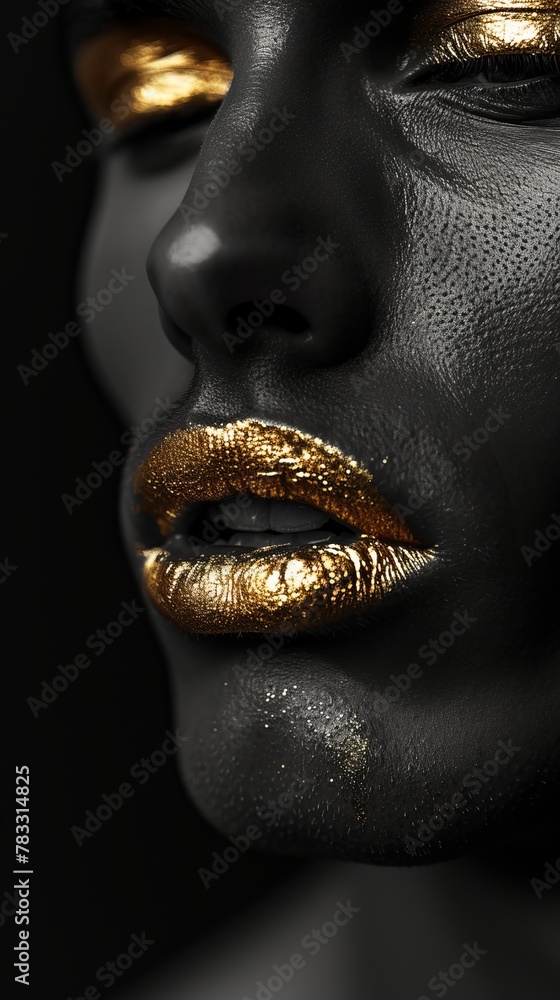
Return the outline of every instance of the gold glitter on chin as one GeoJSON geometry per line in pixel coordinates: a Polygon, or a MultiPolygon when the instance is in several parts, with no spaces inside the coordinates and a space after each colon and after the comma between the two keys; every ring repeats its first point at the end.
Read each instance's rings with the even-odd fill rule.
{"type": "Polygon", "coordinates": [[[507,0],[503,3],[486,3],[482,0],[444,0],[435,4],[432,9],[417,15],[414,22],[414,41],[429,49],[428,53],[436,63],[500,55],[553,53],[558,52],[560,45],[560,3],[548,0],[543,3],[514,0],[507,0]]]}
{"type": "Polygon", "coordinates": [[[394,588],[427,565],[434,556],[430,551],[389,544],[365,536],[352,542],[323,544],[285,549],[263,548],[240,554],[219,554],[190,561],[175,560],[165,550],[158,548],[146,551],[143,574],[145,587],[152,603],[163,616],[187,632],[209,634],[241,632],[272,632],[301,631],[333,622],[365,608],[389,594],[394,588]]]}
{"type": "Polygon", "coordinates": [[[354,711],[350,711],[339,691],[331,691],[322,688],[319,701],[314,695],[310,695],[305,722],[308,736],[317,744],[322,745],[327,763],[327,782],[340,794],[351,799],[356,821],[362,828],[367,821],[373,792],[370,775],[374,764],[373,753],[368,735],[369,727],[364,720],[360,720],[354,711]]]}
{"type": "Polygon", "coordinates": [[[349,787],[357,822],[364,826],[368,817],[368,806],[372,791],[366,782],[370,749],[368,739],[357,731],[351,734],[336,748],[340,767],[343,776],[347,782],[349,787]]]}

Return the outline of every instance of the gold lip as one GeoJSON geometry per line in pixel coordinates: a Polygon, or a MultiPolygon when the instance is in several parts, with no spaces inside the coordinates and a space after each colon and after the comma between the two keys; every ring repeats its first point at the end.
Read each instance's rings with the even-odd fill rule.
{"type": "Polygon", "coordinates": [[[254,420],[242,420],[214,427],[195,427],[171,432],[156,446],[136,471],[135,488],[142,498],[144,509],[155,518],[164,534],[169,534],[176,517],[187,505],[203,501],[218,501],[240,493],[252,493],[264,499],[286,499],[313,506],[367,534],[398,542],[414,543],[413,536],[375,486],[371,474],[354,459],[345,455],[337,448],[298,430],[254,420]]]}
{"type": "Polygon", "coordinates": [[[296,548],[267,547],[237,554],[217,554],[179,562],[161,547],[144,552],[144,582],[151,601],[163,615],[186,631],[200,633],[296,631],[326,624],[360,610],[388,593],[435,557],[433,552],[419,548],[407,526],[401,523],[393,509],[376,488],[369,472],[339,449],[301,431],[249,419],[215,427],[198,427],[173,431],[157,445],[138,469],[134,483],[145,510],[155,518],[164,534],[171,533],[176,516],[189,504],[226,499],[236,494],[249,492],[266,499],[286,499],[313,506],[361,531],[361,538],[344,543],[323,543],[296,548]]]}

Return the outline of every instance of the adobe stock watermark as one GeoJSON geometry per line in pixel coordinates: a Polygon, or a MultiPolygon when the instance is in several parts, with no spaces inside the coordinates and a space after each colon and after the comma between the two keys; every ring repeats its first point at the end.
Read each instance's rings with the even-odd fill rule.
{"type": "MultiPolygon", "coordinates": [[[[110,793],[103,792],[100,797],[102,801],[93,809],[88,809],[85,813],[83,826],[73,825],[70,831],[79,847],[83,846],[83,841],[92,837],[117,812],[121,809],[125,801],[131,799],[136,793],[136,789],[129,781],[124,781],[118,787],[117,791],[110,793]]],[[[143,757],[132,765],[129,771],[130,776],[142,787],[149,781],[150,777],[158,772],[167,761],[179,751],[183,743],[187,741],[188,737],[182,736],[177,728],[173,734],[169,729],[164,734],[166,738],[160,747],[155,750],[147,757],[143,757]]]]}
{"type": "Polygon", "coordinates": [[[503,740],[499,741],[497,750],[493,757],[483,763],[480,768],[476,767],[463,776],[460,788],[465,789],[468,794],[458,791],[452,794],[449,802],[437,804],[434,813],[427,822],[420,825],[417,831],[416,837],[406,835],[403,839],[405,850],[412,856],[416,856],[418,848],[425,845],[449,823],[455,818],[457,811],[463,809],[491,780],[497,776],[501,769],[507,766],[515,755],[521,751],[521,747],[515,745],[510,737],[506,744],[503,740]]]}
{"type": "Polygon", "coordinates": [[[91,470],[82,477],[75,478],[74,493],[62,493],[61,500],[70,516],[76,507],[81,507],[103,483],[111,477],[116,469],[123,465],[128,454],[137,450],[140,445],[154,430],[159,423],[165,421],[178,404],[171,402],[168,395],[163,402],[159,397],[155,401],[155,406],[150,415],[142,420],[139,425],[133,425],[122,434],[119,442],[125,446],[125,452],[118,449],[113,449],[105,459],[91,462],[91,470]]]}
{"type": "Polygon", "coordinates": [[[0,585],[8,581],[12,576],[19,568],[17,565],[12,565],[7,557],[0,562],[0,585]]]}
{"type": "Polygon", "coordinates": [[[500,409],[497,411],[490,409],[487,417],[483,424],[474,430],[470,436],[465,435],[463,438],[455,443],[452,448],[453,453],[466,462],[470,459],[473,453],[477,452],[489,441],[490,437],[502,428],[507,421],[511,419],[512,415],[500,409]]]}
{"type": "MultiPolygon", "coordinates": [[[[254,310],[248,314],[247,319],[240,316],[236,317],[237,325],[235,333],[223,332],[222,337],[230,353],[234,352],[235,348],[253,335],[274,312],[277,306],[282,305],[287,301],[287,294],[280,288],[275,288],[269,294],[268,298],[262,301],[253,300],[254,310]]],[[[318,269],[320,264],[328,260],[341,245],[328,236],[327,238],[317,237],[317,243],[311,254],[298,263],[294,264],[281,274],[281,282],[294,294],[318,269]]]]}
{"type": "Polygon", "coordinates": [[[387,7],[379,10],[370,10],[369,14],[370,20],[362,26],[354,25],[353,45],[348,42],[341,42],[339,47],[347,64],[356,55],[362,53],[381,32],[390,25],[394,17],[403,13],[404,8],[400,0],[388,0],[387,7]]]}
{"type": "Polygon", "coordinates": [[[224,21],[226,15],[240,6],[243,2],[243,0],[213,0],[213,6],[217,13],[221,21],[224,21]]]}
{"type": "MultiPolygon", "coordinates": [[[[83,138],[78,141],[75,148],[67,144],[64,151],[66,155],[64,162],[56,161],[51,161],[51,167],[59,184],[63,181],[66,175],[72,174],[77,167],[95,151],[106,140],[107,136],[115,133],[117,125],[109,118],[105,117],[97,122],[97,126],[87,129],[82,129],[81,134],[83,138]]],[[[111,101],[110,109],[122,122],[131,114],[130,104],[124,99],[132,97],[129,93],[123,92],[111,101]]]]}
{"type": "MultiPolygon", "coordinates": [[[[453,646],[457,638],[465,634],[478,619],[465,609],[461,612],[455,611],[448,628],[441,633],[436,639],[431,639],[419,647],[417,656],[431,666],[453,646]]],[[[376,694],[373,706],[374,713],[379,717],[389,710],[390,706],[399,700],[403,694],[411,688],[413,682],[422,676],[424,671],[418,663],[412,662],[402,674],[392,674],[388,676],[392,683],[386,686],[382,694],[376,694]]]]}
{"type": "Polygon", "coordinates": [[[520,550],[525,560],[526,564],[530,567],[534,561],[550,550],[552,543],[560,539],[560,515],[551,512],[551,521],[544,531],[540,529],[536,530],[532,546],[526,545],[522,545],[520,550]]]}
{"type": "MultiPolygon", "coordinates": [[[[233,672],[238,680],[242,679],[262,668],[263,663],[272,658],[283,646],[286,640],[296,634],[287,632],[286,633],[275,635],[271,635],[254,649],[247,647],[245,651],[247,655],[243,664],[233,664],[233,672]]],[[[297,684],[292,686],[296,688],[297,684]]]]}
{"type": "MultiPolygon", "coordinates": [[[[408,494],[404,503],[395,502],[394,509],[402,523],[406,524],[407,518],[417,512],[427,503],[438,497],[441,490],[440,482],[453,481],[456,475],[456,465],[446,454],[447,449],[442,440],[434,437],[427,427],[419,427],[413,431],[418,447],[426,449],[437,458],[431,470],[430,485],[434,484],[429,492],[426,484],[416,485],[408,494]]],[[[403,448],[410,437],[410,431],[406,432],[402,430],[399,435],[403,448]]],[[[365,377],[361,377],[357,381],[367,387],[371,388],[371,381],[365,377]]]]}
{"type": "Polygon", "coordinates": [[[541,878],[536,877],[530,878],[530,884],[538,899],[540,900],[545,892],[551,889],[560,882],[560,856],[553,862],[547,861],[541,878]]]}
{"type": "Polygon", "coordinates": [[[303,952],[308,952],[308,957],[296,951],[283,965],[275,964],[272,968],[272,974],[265,982],[262,978],[255,984],[256,990],[254,997],[250,997],[246,994],[241,1000],[273,1000],[273,996],[281,991],[286,983],[292,980],[296,972],[303,969],[307,964],[308,958],[318,955],[323,947],[327,945],[338,933],[341,927],[346,926],[361,909],[352,905],[349,898],[344,905],[340,900],[335,903],[337,909],[330,919],[324,922],[318,929],[314,928],[301,939],[300,946],[303,952]]]}
{"type": "Polygon", "coordinates": [[[276,800],[270,800],[264,805],[257,808],[256,815],[260,824],[249,824],[241,835],[228,837],[231,845],[225,848],[221,854],[213,852],[210,868],[199,868],[197,872],[206,889],[210,888],[212,882],[216,881],[231,868],[250,847],[262,837],[265,827],[269,829],[277,825],[280,818],[291,809],[296,799],[302,795],[308,785],[315,786],[315,780],[296,777],[289,787],[286,792],[281,793],[276,800]]]}
{"type": "Polygon", "coordinates": [[[0,905],[0,928],[4,926],[7,918],[16,916],[17,911],[18,901],[13,894],[7,891],[4,891],[0,905]]]}
{"type": "MultiPolygon", "coordinates": [[[[92,661],[86,653],[78,653],[70,663],[58,665],[57,672],[50,682],[43,680],[39,697],[30,696],[26,699],[33,716],[37,718],[41,710],[45,709],[55,702],[61,693],[72,683],[91,665],[92,661]]],[[[96,657],[100,657],[145,610],[134,601],[122,601],[116,618],[89,635],[85,641],[86,648],[92,651],[96,657]]]]}
{"type": "MultiPolygon", "coordinates": [[[[451,451],[466,464],[472,456],[487,444],[495,433],[499,431],[512,416],[501,408],[497,410],[488,409],[488,415],[481,425],[473,430],[469,435],[465,435],[451,446],[451,451]]],[[[435,494],[426,492],[420,489],[412,489],[408,495],[405,503],[395,503],[394,508],[402,523],[406,523],[406,518],[417,512],[428,502],[434,499],[435,494]]],[[[442,479],[446,476],[455,477],[455,465],[449,460],[442,457],[439,462],[439,472],[442,479]]],[[[369,386],[369,382],[363,380],[365,384],[369,386]]]]}
{"type": "Polygon", "coordinates": [[[19,29],[20,33],[12,32],[7,32],[7,38],[11,45],[14,52],[17,54],[22,46],[27,45],[29,41],[36,37],[40,29],[46,26],[52,18],[57,15],[61,7],[69,3],[71,0],[38,0],[37,9],[30,17],[23,17],[19,29]]]}
{"type": "MultiPolygon", "coordinates": [[[[49,332],[48,339],[40,349],[34,348],[31,353],[28,365],[22,364],[17,364],[17,371],[26,387],[30,380],[38,375],[48,367],[49,363],[57,357],[68,345],[71,339],[77,336],[82,332],[82,328],[74,321],[68,321],[65,326],[63,331],[55,332],[49,332]]],[[[84,318],[85,322],[89,324],[112,303],[114,297],[122,292],[136,276],[129,275],[123,266],[119,272],[115,267],[109,272],[112,276],[105,287],[99,290],[95,296],[89,296],[77,305],[75,310],[76,314],[84,318]]]]}
{"type": "Polygon", "coordinates": [[[206,518],[198,528],[200,535],[190,533],[187,537],[187,541],[191,545],[194,555],[198,556],[220,537],[220,531],[234,528],[242,511],[250,505],[251,499],[248,494],[237,494],[233,500],[229,502],[224,501],[216,505],[216,509],[206,518]]]}
{"type": "Polygon", "coordinates": [[[216,199],[229,185],[233,177],[238,176],[242,171],[245,165],[251,163],[257,157],[258,153],[270,146],[277,134],[281,133],[296,119],[296,115],[290,112],[285,106],[283,109],[273,108],[273,117],[269,120],[268,124],[260,129],[257,134],[246,141],[246,145],[237,150],[238,155],[244,162],[234,157],[226,163],[212,169],[208,173],[210,180],[200,187],[188,191],[189,199],[188,203],[183,202],[179,207],[179,211],[184,221],[189,222],[195,221],[201,216],[212,200],[216,199]]]}
{"type": "MultiPolygon", "coordinates": [[[[155,945],[155,940],[147,938],[145,930],[139,935],[135,933],[130,933],[130,942],[124,951],[113,960],[107,962],[96,970],[95,976],[96,982],[102,985],[106,991],[111,988],[131,967],[134,961],[141,958],[151,946],[155,945]]],[[[66,1000],[101,1000],[102,995],[97,987],[93,985],[84,987],[82,994],[73,997],[69,996],[66,1000]]]]}
{"type": "MultiPolygon", "coordinates": [[[[441,971],[427,982],[427,989],[440,998],[445,997],[449,989],[455,985],[465,974],[467,970],[472,968],[488,953],[488,949],[481,949],[476,940],[471,946],[465,942],[462,946],[464,950],[457,962],[453,963],[446,971],[441,971]]],[[[417,998],[417,1000],[429,1000],[431,999],[425,994],[417,998]]]]}

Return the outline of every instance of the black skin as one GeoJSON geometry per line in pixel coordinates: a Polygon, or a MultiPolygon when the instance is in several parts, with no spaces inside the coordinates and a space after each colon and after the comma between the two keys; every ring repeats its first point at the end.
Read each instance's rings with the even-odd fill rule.
{"type": "MultiPolygon", "coordinates": [[[[430,64],[430,49],[411,51],[409,7],[362,52],[345,61],[340,48],[367,19],[371,4],[334,0],[244,0],[220,18],[211,2],[184,2],[167,7],[151,4],[146,12],[173,11],[225,50],[235,69],[232,88],[197,146],[201,155],[172,161],[173,188],[159,228],[150,223],[148,274],[172,340],[189,362],[163,348],[156,322],[136,320],[132,296],[99,321],[97,346],[89,344],[110,392],[130,421],[142,415],[132,378],[118,386],[113,373],[129,359],[147,401],[171,384],[182,393],[180,406],[130,458],[123,484],[123,525],[134,561],[133,479],[138,463],[171,428],[255,418],[291,425],[336,445],[368,466],[384,496],[402,506],[415,537],[438,552],[432,571],[382,606],[330,629],[284,639],[281,649],[251,672],[234,671],[264,640],[260,636],[192,637],[152,614],[170,663],[177,723],[191,738],[181,751],[181,768],[188,793],[208,820],[226,834],[239,834],[258,819],[258,809],[304,777],[308,783],[256,845],[277,850],[392,864],[413,864],[444,859],[540,831],[553,821],[558,795],[559,693],[557,587],[560,541],[529,558],[522,551],[560,515],[559,471],[558,232],[560,193],[560,85],[555,119],[535,123],[537,98],[469,91],[449,83],[431,87],[411,85],[413,68],[430,64]],[[341,245],[259,331],[230,353],[222,337],[254,299],[267,299],[285,271],[312,254],[319,236],[341,245]],[[276,107],[296,117],[194,220],[176,211],[270,121],[276,107]],[[465,793],[464,776],[495,758],[501,741],[517,748],[495,775],[465,793]],[[382,713],[376,697],[414,661],[423,673],[382,713]],[[462,791],[464,801],[434,834],[407,851],[419,828],[462,791]],[[457,614],[467,615],[468,627],[446,650],[438,642],[457,614]],[[169,380],[149,383],[153,358],[166,350],[169,380]],[[481,445],[489,410],[502,416],[481,445]],[[134,338],[141,333],[147,346],[144,365],[134,338]],[[494,113],[507,95],[509,120],[494,113]],[[436,662],[418,651],[431,642],[436,662]]],[[[150,197],[164,184],[153,167],[145,171],[137,152],[120,150],[118,179],[101,200],[99,213],[118,212],[124,184],[139,196],[127,206],[132,231],[140,231],[150,197]]],[[[84,268],[89,288],[102,287],[105,270],[123,262],[127,236],[87,238],[84,268]]],[[[135,293],[148,302],[148,280],[138,271],[135,293]]]]}

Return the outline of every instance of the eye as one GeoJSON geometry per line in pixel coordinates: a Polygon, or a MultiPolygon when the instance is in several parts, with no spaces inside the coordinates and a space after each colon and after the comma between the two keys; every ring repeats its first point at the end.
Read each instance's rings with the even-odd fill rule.
{"type": "Polygon", "coordinates": [[[502,3],[488,3],[483,0],[441,0],[414,18],[415,39],[430,53],[431,59],[435,64],[494,56],[554,55],[560,51],[560,6],[556,0],[506,0],[502,3]]]}
{"type": "Polygon", "coordinates": [[[144,123],[156,124],[175,115],[183,122],[214,111],[228,92],[232,78],[232,69],[226,57],[211,45],[181,23],[165,19],[120,22],[84,43],[77,53],[74,66],[75,78],[87,108],[96,120],[108,120],[119,135],[135,131],[144,123]]]}
{"type": "Polygon", "coordinates": [[[465,86],[500,87],[511,86],[527,82],[560,77],[560,55],[535,54],[531,55],[490,56],[449,62],[428,70],[417,78],[416,82],[429,83],[453,83],[465,86]]]}
{"type": "Polygon", "coordinates": [[[560,5],[554,0],[544,0],[540,10],[535,0],[504,0],[503,9],[489,10],[485,0],[441,0],[432,10],[415,18],[415,39],[424,54],[422,65],[409,79],[410,85],[439,90],[442,99],[460,101],[464,110],[502,121],[521,122],[545,121],[556,125],[560,110],[560,5]]]}

